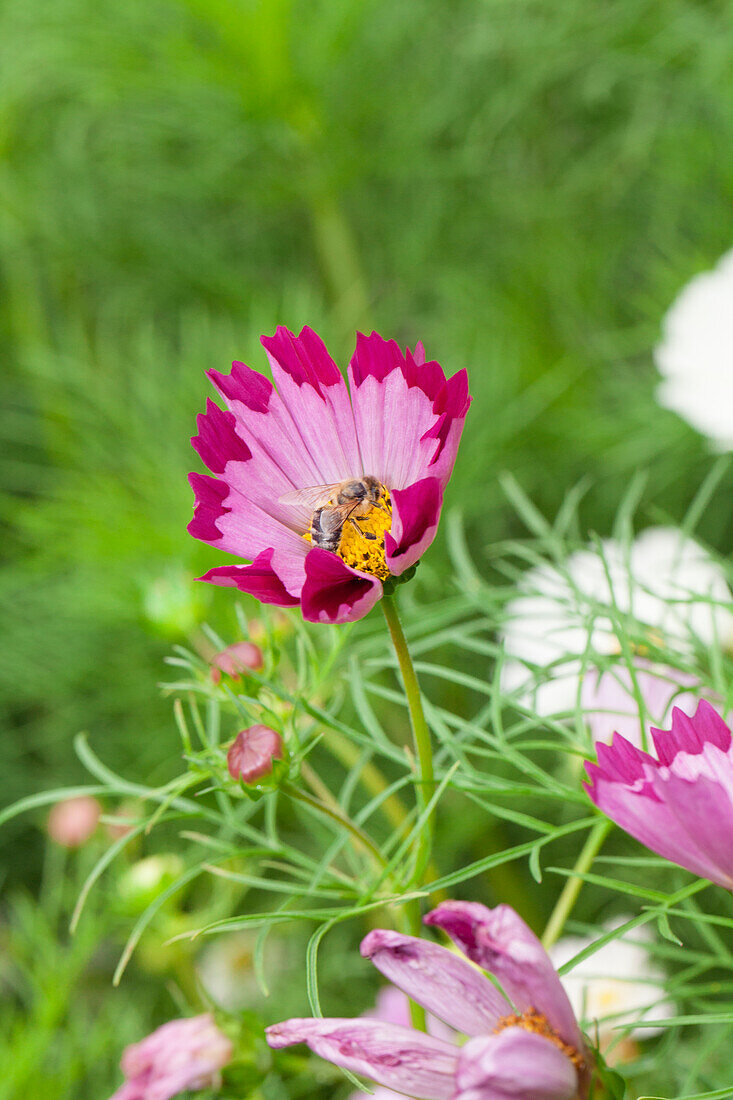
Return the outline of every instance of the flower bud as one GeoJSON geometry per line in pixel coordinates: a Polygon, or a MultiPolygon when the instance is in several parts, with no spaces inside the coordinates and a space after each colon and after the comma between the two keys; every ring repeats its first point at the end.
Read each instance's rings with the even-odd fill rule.
{"type": "Polygon", "coordinates": [[[234,679],[239,679],[241,674],[250,671],[260,671],[264,664],[262,652],[258,646],[248,641],[243,641],[231,645],[227,647],[212,658],[210,674],[212,680],[216,685],[221,681],[222,673],[229,675],[234,679]]]}
{"type": "Polygon", "coordinates": [[[95,831],[101,814],[101,807],[97,799],[89,796],[80,796],[63,801],[54,805],[48,817],[47,830],[49,837],[56,843],[66,848],[78,848],[85,844],[95,831]]]}
{"type": "Polygon", "coordinates": [[[233,779],[246,783],[251,783],[258,779],[271,773],[274,759],[283,759],[283,743],[280,734],[265,725],[257,724],[240,732],[230,747],[227,756],[227,761],[229,772],[233,779]]]}

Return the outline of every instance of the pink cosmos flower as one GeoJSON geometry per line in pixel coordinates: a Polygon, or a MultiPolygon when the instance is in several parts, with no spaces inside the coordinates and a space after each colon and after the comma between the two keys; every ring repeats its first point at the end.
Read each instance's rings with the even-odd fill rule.
{"type": "Polygon", "coordinates": [[[636,747],[617,733],[611,745],[597,744],[598,764],[585,763],[590,781],[585,787],[592,801],[617,824],[656,853],[702,877],[733,890],[733,749],[730,729],[709,703],[703,699],[691,719],[677,708],[672,711],[672,731],[651,730],[658,759],[636,747]]]}
{"type": "Polygon", "coordinates": [[[359,334],[348,372],[349,388],[320,338],[307,327],[297,337],[281,326],[272,337],[262,337],[275,383],[237,361],[229,375],[208,372],[226,405],[226,412],[210,400],[192,443],[215,477],[191,474],[197,504],[189,530],[193,536],[250,562],[213,568],[200,579],[248,592],[266,603],[300,607],[306,620],[338,623],[361,619],[382,596],[383,582],[414,565],[436,536],[445,485],[451,474],[469,402],[465,369],[447,380],[437,361],[426,362],[422,344],[403,353],[395,342],[359,334]],[[378,503],[364,502],[343,525],[335,549],[312,544],[312,529],[316,510],[326,504],[328,519],[342,483],[376,478],[381,496],[378,503]]]}
{"type": "Polygon", "coordinates": [[[529,1096],[550,1100],[567,1100],[587,1094],[586,1051],[570,1003],[550,960],[537,937],[511,908],[502,904],[492,910],[476,903],[444,902],[425,918],[426,923],[442,928],[472,961],[495,976],[506,993],[506,997],[479,971],[451,951],[431,942],[385,930],[372,931],[361,944],[361,953],[408,996],[423,1005],[429,1013],[470,1038],[463,1046],[408,1027],[372,1018],[292,1019],[267,1029],[268,1043],[276,1048],[304,1042],[319,1055],[348,1070],[363,1074],[383,1088],[425,1100],[485,1100],[489,1097],[522,1100],[529,1096]]]}
{"type": "Polygon", "coordinates": [[[227,761],[229,772],[233,779],[246,783],[250,783],[272,772],[274,759],[283,759],[283,742],[279,732],[259,723],[240,732],[228,750],[227,761]]]}
{"type": "Polygon", "coordinates": [[[102,809],[97,799],[89,796],[79,796],[56,803],[50,811],[47,823],[48,836],[58,844],[67,848],[77,848],[83,846],[95,832],[99,821],[102,809]]]}
{"type": "Polygon", "coordinates": [[[121,1068],[127,1080],[116,1092],[110,1100],[167,1100],[185,1091],[218,1086],[220,1070],[231,1060],[233,1053],[232,1043],[216,1026],[212,1014],[205,1014],[190,1018],[177,1019],[166,1023],[141,1041],[126,1048],[121,1059],[121,1068]]]}

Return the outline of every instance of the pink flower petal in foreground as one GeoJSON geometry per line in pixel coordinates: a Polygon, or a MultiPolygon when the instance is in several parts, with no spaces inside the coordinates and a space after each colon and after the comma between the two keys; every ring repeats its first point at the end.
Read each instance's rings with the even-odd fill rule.
{"type": "Polygon", "coordinates": [[[204,1014],[194,1017],[174,1020],[162,1026],[141,1041],[126,1048],[121,1059],[121,1067],[126,1080],[110,1100],[168,1100],[185,1091],[217,1087],[220,1070],[232,1059],[233,1049],[231,1042],[216,1026],[212,1014],[204,1014]]]}
{"type": "Polygon", "coordinates": [[[589,780],[585,787],[592,801],[622,828],[658,854],[702,877],[733,890],[733,749],[731,731],[711,705],[702,700],[692,719],[675,707],[670,731],[651,730],[658,758],[639,750],[618,733],[611,745],[597,744],[598,764],[586,763],[589,780]]]}
{"type": "Polygon", "coordinates": [[[497,977],[514,1003],[513,1007],[488,978],[452,952],[431,942],[385,930],[375,930],[364,939],[361,950],[397,987],[455,1030],[473,1038],[463,1046],[414,1029],[378,1019],[292,1019],[266,1029],[269,1045],[278,1048],[304,1042],[316,1053],[339,1066],[364,1075],[385,1089],[423,1100],[527,1100],[573,1100],[586,1095],[588,1077],[585,1048],[569,1003],[550,961],[534,934],[508,905],[490,909],[475,903],[445,902],[424,919],[445,929],[468,954],[497,977]]]}
{"type": "Polygon", "coordinates": [[[271,338],[262,337],[275,383],[238,362],[229,375],[209,372],[227,408],[209,401],[206,413],[198,417],[199,433],[191,442],[215,477],[191,474],[196,501],[190,534],[249,563],[214,567],[200,579],[245,591],[263,602],[286,606],[300,605],[304,617],[310,621],[345,622],[362,618],[382,595],[383,582],[410,569],[432,542],[438,525],[445,486],[450,478],[470,400],[465,369],[447,380],[438,362],[426,362],[421,345],[412,353],[375,334],[358,336],[346,383],[319,337],[307,327],[297,337],[281,326],[271,338]],[[372,479],[371,495],[358,499],[347,493],[334,513],[342,483],[363,483],[372,479]]]}

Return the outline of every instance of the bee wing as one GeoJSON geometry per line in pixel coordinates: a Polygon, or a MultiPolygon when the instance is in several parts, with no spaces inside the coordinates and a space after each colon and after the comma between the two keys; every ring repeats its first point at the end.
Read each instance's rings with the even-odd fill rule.
{"type": "Polygon", "coordinates": [[[293,490],[282,495],[278,499],[279,503],[296,506],[300,505],[308,507],[314,510],[327,504],[337,495],[342,483],[337,483],[329,485],[321,485],[305,487],[293,490]]]}

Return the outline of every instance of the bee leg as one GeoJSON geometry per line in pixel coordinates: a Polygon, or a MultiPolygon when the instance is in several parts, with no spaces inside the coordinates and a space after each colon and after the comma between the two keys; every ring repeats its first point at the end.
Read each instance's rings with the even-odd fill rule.
{"type": "Polygon", "coordinates": [[[377,536],[374,532],[367,532],[363,531],[355,519],[349,517],[348,523],[350,522],[362,538],[370,540],[376,540],[377,536]]]}
{"type": "Polygon", "coordinates": [[[383,511],[388,515],[392,515],[391,514],[388,507],[379,502],[374,502],[372,506],[378,508],[383,511]]]}

